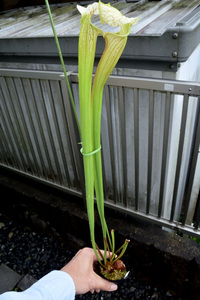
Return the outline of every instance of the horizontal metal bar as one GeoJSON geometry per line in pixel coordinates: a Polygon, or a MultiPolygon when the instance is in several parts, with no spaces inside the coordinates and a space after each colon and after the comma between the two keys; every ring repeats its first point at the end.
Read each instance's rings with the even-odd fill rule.
{"type": "Polygon", "coordinates": [[[184,225],[184,227],[180,222],[172,221],[174,222],[169,222],[168,219],[162,218],[160,218],[151,214],[147,214],[143,212],[138,210],[136,211],[129,208],[125,207],[115,204],[110,203],[106,201],[105,202],[105,206],[109,208],[112,208],[116,210],[127,214],[128,215],[137,217],[148,222],[148,221],[158,225],[161,226],[182,232],[187,234],[191,234],[191,235],[199,238],[200,236],[200,229],[198,230],[197,230],[193,227],[188,225],[184,225]]]}
{"type": "Polygon", "coordinates": [[[34,79],[47,79],[48,77],[48,80],[63,80],[64,78],[64,73],[62,72],[48,71],[30,70],[25,70],[7,69],[0,69],[0,76],[7,77],[16,77],[34,79]]]}
{"type": "MultiPolygon", "coordinates": [[[[200,230],[196,230],[194,227],[187,225],[183,226],[180,222],[169,222],[167,219],[163,218],[158,218],[158,217],[151,214],[147,214],[142,212],[138,210],[136,211],[131,209],[127,207],[125,207],[105,201],[105,206],[109,208],[115,209],[117,211],[125,213],[128,215],[137,217],[148,222],[151,222],[160,226],[161,226],[182,232],[199,238],[200,236],[200,230]]],[[[4,165],[0,164],[0,168],[2,168],[24,176],[28,178],[32,179],[38,182],[43,183],[49,186],[57,188],[62,191],[68,192],[69,193],[75,196],[82,197],[82,195],[81,191],[73,190],[45,180],[29,174],[25,172],[14,169],[4,165]]]]}
{"type": "MultiPolygon", "coordinates": [[[[136,88],[146,90],[154,90],[162,92],[171,92],[175,94],[188,94],[189,96],[193,96],[195,97],[200,96],[200,83],[187,81],[170,80],[160,79],[145,78],[137,77],[117,76],[111,75],[108,79],[106,83],[106,85],[117,86],[117,87],[122,86],[128,88],[136,88]]],[[[72,82],[78,82],[78,75],[77,73],[73,73],[72,72],[71,77],[72,82]]]]}
{"type": "Polygon", "coordinates": [[[17,174],[23,175],[25,177],[31,179],[35,181],[57,189],[62,191],[66,192],[75,196],[82,197],[82,191],[78,190],[72,189],[54,182],[52,182],[43,178],[38,177],[28,173],[3,164],[1,162],[0,165],[0,170],[1,168],[17,174]]]}

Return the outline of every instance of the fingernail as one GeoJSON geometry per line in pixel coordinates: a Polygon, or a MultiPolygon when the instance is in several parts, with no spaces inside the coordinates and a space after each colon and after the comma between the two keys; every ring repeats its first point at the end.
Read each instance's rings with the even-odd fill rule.
{"type": "Polygon", "coordinates": [[[118,286],[115,284],[111,284],[110,289],[110,291],[114,291],[117,290],[118,286]]]}

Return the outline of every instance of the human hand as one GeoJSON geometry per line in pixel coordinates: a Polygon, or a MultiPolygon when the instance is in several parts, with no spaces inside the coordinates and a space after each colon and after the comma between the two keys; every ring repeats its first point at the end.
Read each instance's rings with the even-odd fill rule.
{"type": "MultiPolygon", "coordinates": [[[[94,250],[90,248],[83,248],[83,249],[77,252],[77,253],[68,264],[64,266],[61,270],[62,271],[67,272],[72,278],[74,282],[76,291],[76,294],[83,294],[89,292],[94,293],[94,291],[99,292],[101,291],[99,290],[109,291],[113,291],[117,290],[117,285],[102,278],[95,273],[94,269],[96,262],[97,264],[97,259],[94,250]]],[[[107,258],[109,258],[109,253],[107,253],[107,258]]]]}

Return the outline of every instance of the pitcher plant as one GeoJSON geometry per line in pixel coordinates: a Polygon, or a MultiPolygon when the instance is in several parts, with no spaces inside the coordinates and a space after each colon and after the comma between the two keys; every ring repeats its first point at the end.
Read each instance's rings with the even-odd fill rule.
{"type": "Polygon", "coordinates": [[[83,158],[85,182],[87,211],[91,240],[92,245],[100,265],[101,272],[107,279],[116,280],[124,278],[126,272],[126,268],[124,264],[120,259],[126,250],[129,240],[125,240],[124,244],[116,251],[115,248],[115,241],[114,230],[109,231],[106,221],[104,209],[104,197],[102,167],[101,152],[101,118],[102,102],[104,85],[112,72],[125,48],[130,30],[133,24],[137,23],[138,18],[128,18],[122,15],[120,11],[108,4],[104,4],[100,1],[89,5],[86,7],[77,5],[77,9],[81,14],[81,27],[79,37],[78,62],[79,88],[80,125],[78,119],[64,64],[49,5],[47,0],[45,0],[51,23],[60,58],[64,72],[73,108],[80,133],[82,146],[81,151],[83,158]],[[95,218],[94,201],[95,197],[102,230],[104,255],[101,252],[95,241],[95,218]],[[92,81],[97,39],[100,34],[105,40],[105,47],[96,69],[94,79],[92,81]],[[121,28],[118,33],[108,32],[104,32],[99,28],[92,24],[91,19],[93,15],[99,15],[102,24],[106,23],[111,26],[121,28]],[[107,251],[111,252],[110,259],[106,259],[106,255],[107,251]]]}

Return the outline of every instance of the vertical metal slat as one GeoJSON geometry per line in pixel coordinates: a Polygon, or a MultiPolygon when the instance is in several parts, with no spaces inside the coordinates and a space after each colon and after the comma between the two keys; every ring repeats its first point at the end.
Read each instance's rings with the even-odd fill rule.
{"type": "MultiPolygon", "coordinates": [[[[43,113],[44,115],[45,121],[47,128],[48,136],[50,141],[51,149],[52,147],[53,156],[55,161],[55,165],[59,181],[59,182],[62,186],[63,182],[62,173],[61,174],[60,164],[57,153],[54,139],[51,127],[52,119],[50,123],[50,121],[47,109],[48,101],[50,101],[50,107],[52,102],[52,97],[50,89],[48,80],[44,80],[40,82],[41,88],[43,85],[43,92],[46,93],[44,98],[44,94],[42,94],[43,101],[42,102],[43,113]],[[45,97],[47,97],[47,103],[45,103],[45,97]]],[[[55,118],[53,111],[53,123],[55,127],[55,118]]]]}
{"type": "Polygon", "coordinates": [[[46,181],[48,178],[45,165],[44,159],[42,155],[40,141],[39,143],[38,135],[36,131],[36,122],[39,127],[39,122],[38,118],[37,111],[35,104],[34,95],[31,83],[31,79],[26,79],[26,81],[27,89],[25,89],[25,93],[26,97],[31,103],[33,108],[33,112],[31,114],[29,102],[25,101],[26,110],[28,115],[28,117],[30,124],[31,129],[33,136],[33,141],[37,150],[37,152],[40,164],[41,164],[38,171],[38,174],[41,178],[44,177],[46,181]],[[35,117],[35,121],[34,123],[34,119],[35,117]]]}
{"type": "Polygon", "coordinates": [[[20,122],[22,124],[23,128],[24,134],[22,132],[22,134],[24,138],[24,143],[27,144],[26,149],[31,149],[27,152],[31,153],[27,156],[29,157],[30,168],[30,172],[32,168],[34,173],[35,171],[35,175],[40,177],[41,175],[40,169],[36,156],[32,142],[30,136],[29,131],[27,126],[27,122],[25,118],[23,109],[22,108],[22,104],[25,108],[26,112],[25,111],[26,115],[28,113],[26,99],[23,87],[22,79],[20,78],[16,78],[18,79],[15,79],[13,83],[14,83],[18,101],[18,106],[20,122]],[[31,160],[30,155],[31,155],[33,159],[32,163],[31,160]]]}
{"type": "Polygon", "coordinates": [[[190,167],[189,178],[185,194],[185,201],[183,218],[182,223],[183,227],[186,223],[186,220],[188,212],[190,201],[190,197],[191,195],[194,178],[196,167],[197,159],[199,154],[200,142],[200,98],[199,96],[198,103],[196,118],[197,122],[196,127],[195,137],[194,144],[194,149],[192,154],[191,169],[190,167]]]}
{"type": "Polygon", "coordinates": [[[109,87],[107,86],[105,86],[106,107],[107,117],[108,127],[108,131],[110,151],[111,169],[112,175],[113,193],[114,202],[116,205],[117,197],[116,179],[116,171],[114,157],[115,154],[114,149],[113,132],[113,128],[111,118],[111,107],[109,93],[109,87]]]}
{"type": "MultiPolygon", "coordinates": [[[[64,167],[64,171],[67,179],[68,185],[71,186],[71,182],[69,174],[65,155],[64,150],[63,144],[60,132],[58,119],[55,106],[55,101],[53,101],[53,97],[50,83],[48,82],[49,97],[49,101],[51,109],[51,114],[52,112],[54,122],[53,123],[55,128],[56,136],[61,154],[62,162],[64,167]]],[[[56,155],[55,160],[56,158],[56,163],[58,168],[58,172],[61,184],[63,184],[64,180],[62,175],[60,163],[58,158],[56,155]]],[[[60,98],[61,96],[59,92],[59,86],[57,89],[57,93],[59,93],[60,98]]],[[[53,150],[55,147],[56,146],[53,146],[53,150]]],[[[58,85],[58,82],[57,83],[58,85]]]]}
{"type": "Polygon", "coordinates": [[[139,108],[138,89],[136,88],[134,88],[134,139],[135,157],[135,210],[137,211],[139,207],[139,108]]]}
{"type": "Polygon", "coordinates": [[[8,144],[4,133],[1,127],[1,124],[0,126],[0,154],[1,152],[0,157],[0,162],[5,165],[8,165],[9,166],[11,162],[12,167],[13,165],[14,167],[14,161],[12,157],[14,156],[12,154],[11,156],[10,148],[8,144]],[[9,153],[9,158],[10,162],[9,163],[7,154],[9,153]]]}
{"type": "Polygon", "coordinates": [[[171,96],[170,92],[167,92],[165,102],[165,111],[164,130],[163,140],[162,155],[162,161],[161,172],[160,191],[159,200],[158,213],[158,217],[161,218],[162,214],[163,203],[164,199],[164,188],[165,182],[166,168],[167,156],[168,144],[169,130],[170,116],[170,112],[171,96]]]}
{"type": "Polygon", "coordinates": [[[119,100],[119,105],[120,123],[120,128],[121,144],[122,154],[121,152],[122,157],[123,175],[122,173],[123,179],[123,185],[122,189],[123,193],[122,197],[124,206],[127,207],[127,157],[126,140],[125,113],[125,107],[126,103],[124,99],[124,91],[122,87],[120,87],[118,88],[119,100]]]}
{"type": "Polygon", "coordinates": [[[5,78],[2,78],[1,82],[2,84],[1,85],[3,89],[2,97],[2,101],[1,102],[4,108],[6,118],[6,122],[5,123],[7,127],[7,129],[10,128],[10,130],[12,133],[13,138],[15,142],[16,148],[20,158],[20,170],[22,170],[26,172],[28,172],[24,156],[22,152],[21,147],[18,147],[19,143],[19,136],[16,132],[20,131],[19,127],[13,106],[12,99],[10,95],[10,93],[7,87],[7,84],[5,78]],[[9,111],[9,104],[10,106],[11,111],[9,111]],[[12,118],[11,119],[11,114],[14,117],[12,118]],[[15,120],[15,125],[13,124],[14,122],[15,120]]]}
{"type": "Polygon", "coordinates": [[[197,230],[199,229],[200,223],[200,189],[199,192],[197,203],[196,211],[196,213],[197,211],[194,225],[194,229],[197,230]]]}
{"type": "MultiPolygon", "coordinates": [[[[82,194],[85,200],[85,187],[84,178],[83,163],[81,155],[79,150],[80,148],[78,144],[80,141],[80,134],[78,131],[78,127],[76,123],[75,117],[74,117],[67,88],[64,80],[65,79],[61,80],[62,102],[63,111],[64,117],[64,127],[66,132],[66,136],[68,145],[69,153],[71,160],[73,168],[75,180],[75,186],[77,186],[77,188],[81,188],[82,194]]],[[[69,79],[70,81],[70,76],[69,79]]]]}
{"type": "Polygon", "coordinates": [[[48,178],[48,180],[51,180],[52,177],[52,181],[55,182],[55,177],[53,168],[50,156],[49,150],[47,144],[46,138],[44,133],[44,129],[41,120],[41,118],[45,118],[43,113],[44,107],[41,112],[38,106],[38,103],[41,103],[43,108],[43,98],[40,84],[39,79],[37,79],[31,80],[32,90],[34,90],[34,87],[37,92],[37,97],[34,93],[34,104],[35,114],[39,130],[41,137],[42,144],[46,159],[47,159],[49,171],[48,178]]]}
{"type": "Polygon", "coordinates": [[[20,100],[17,91],[17,86],[15,82],[15,78],[9,78],[9,82],[7,82],[7,86],[9,86],[9,88],[12,88],[13,97],[10,97],[10,105],[12,108],[15,123],[17,126],[17,132],[19,136],[19,142],[18,147],[21,147],[20,144],[21,143],[24,150],[24,155],[26,158],[27,170],[29,174],[30,172],[31,174],[32,168],[36,174],[37,172],[34,163],[31,161],[30,152],[28,148],[28,143],[27,139],[29,139],[29,135],[28,137],[27,134],[25,122],[23,117],[23,113],[21,107],[20,100]]]}
{"type": "Polygon", "coordinates": [[[153,147],[153,135],[154,117],[154,94],[153,90],[150,90],[149,93],[149,124],[148,143],[148,168],[147,173],[148,171],[147,178],[147,201],[146,208],[146,212],[148,215],[150,210],[151,194],[151,190],[152,172],[152,163],[153,157],[152,159],[153,147]]]}
{"type": "Polygon", "coordinates": [[[189,97],[186,93],[184,96],[183,102],[182,115],[180,132],[179,143],[178,153],[176,170],[175,177],[175,181],[173,194],[171,210],[170,221],[172,222],[174,218],[176,204],[177,200],[177,196],[179,183],[180,174],[182,157],[183,151],[184,140],[186,124],[188,108],[188,103],[189,97]]]}
{"type": "MultiPolygon", "coordinates": [[[[10,134],[4,114],[2,108],[0,110],[0,119],[2,123],[1,125],[0,123],[1,135],[1,141],[6,147],[4,151],[4,155],[5,161],[6,161],[8,166],[11,166],[15,168],[20,170],[21,168],[17,158],[17,152],[14,145],[13,140],[10,134]],[[9,162],[7,158],[9,152],[9,162]],[[9,140],[9,144],[8,142],[9,140]]],[[[0,100],[0,105],[2,105],[3,101],[3,95],[0,88],[0,96],[1,102],[0,100]]],[[[2,146],[2,150],[4,148],[3,144],[2,146]]],[[[4,163],[4,161],[1,162],[4,163]]]]}

